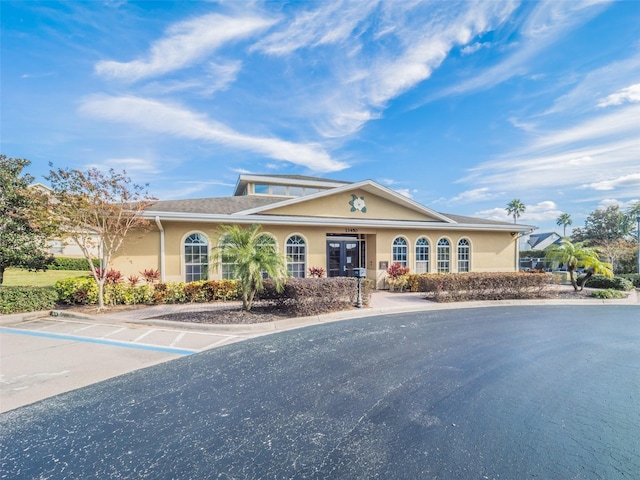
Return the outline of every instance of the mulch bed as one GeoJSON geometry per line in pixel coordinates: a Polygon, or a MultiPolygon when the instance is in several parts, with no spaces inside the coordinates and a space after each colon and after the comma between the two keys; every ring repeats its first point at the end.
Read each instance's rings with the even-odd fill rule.
{"type": "Polygon", "coordinates": [[[248,312],[236,307],[232,308],[221,308],[197,311],[190,311],[174,313],[151,317],[151,319],[177,321],[205,324],[248,324],[265,323],[294,317],[271,306],[255,306],[248,312]]]}

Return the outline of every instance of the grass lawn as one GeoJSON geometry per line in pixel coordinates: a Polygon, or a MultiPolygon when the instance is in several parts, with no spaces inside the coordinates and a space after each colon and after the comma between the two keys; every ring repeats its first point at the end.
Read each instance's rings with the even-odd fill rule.
{"type": "Polygon", "coordinates": [[[90,271],[60,270],[50,270],[43,272],[30,272],[26,270],[15,268],[7,268],[4,273],[4,280],[1,286],[52,286],[58,280],[69,278],[88,276],[90,275],[90,271]]]}

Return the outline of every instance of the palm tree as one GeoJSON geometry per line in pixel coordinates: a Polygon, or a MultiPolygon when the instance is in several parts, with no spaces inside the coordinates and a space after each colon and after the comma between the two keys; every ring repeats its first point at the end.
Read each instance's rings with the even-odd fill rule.
{"type": "Polygon", "coordinates": [[[261,233],[261,225],[255,224],[248,228],[244,228],[238,225],[230,225],[221,227],[218,245],[214,254],[214,265],[218,265],[218,259],[223,256],[225,261],[234,264],[234,272],[241,285],[243,309],[247,311],[251,310],[255,295],[264,289],[263,279],[265,275],[273,280],[278,291],[282,291],[284,281],[288,275],[284,257],[277,254],[274,243],[264,241],[265,234],[261,233]]]}
{"type": "Polygon", "coordinates": [[[566,227],[572,225],[572,220],[570,214],[566,213],[562,213],[556,220],[556,224],[559,226],[563,226],[564,230],[563,231],[563,237],[566,237],[566,227]]]}
{"type": "Polygon", "coordinates": [[[600,261],[599,256],[596,250],[592,248],[586,247],[581,243],[573,243],[565,237],[560,240],[560,245],[552,245],[547,250],[546,257],[556,268],[561,264],[566,265],[574,291],[582,291],[586,282],[593,274],[602,274],[612,279],[613,275],[611,264],[600,261]],[[574,271],[578,268],[583,268],[587,270],[586,275],[580,278],[579,283],[574,276],[574,271]]]}
{"type": "Polygon", "coordinates": [[[507,204],[506,212],[510,215],[512,215],[514,219],[514,223],[517,223],[517,218],[521,216],[522,212],[523,214],[526,209],[526,207],[519,199],[515,199],[507,204]]]}

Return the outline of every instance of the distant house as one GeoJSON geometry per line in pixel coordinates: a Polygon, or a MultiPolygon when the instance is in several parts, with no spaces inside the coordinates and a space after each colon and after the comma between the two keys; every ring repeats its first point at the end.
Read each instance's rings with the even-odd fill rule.
{"type": "Polygon", "coordinates": [[[559,245],[562,237],[558,234],[554,232],[549,232],[543,233],[530,234],[528,239],[524,242],[522,250],[543,250],[547,249],[551,245],[555,244],[559,245]]]}
{"type": "Polygon", "coordinates": [[[551,266],[543,254],[533,257],[523,252],[532,251],[541,252],[553,245],[559,245],[562,238],[563,237],[554,232],[548,232],[546,233],[541,233],[531,234],[521,243],[520,247],[521,251],[520,268],[525,270],[532,269],[550,269],[551,266]]]}
{"type": "Polygon", "coordinates": [[[408,267],[411,272],[460,272],[517,271],[518,233],[522,231],[532,232],[535,227],[437,212],[371,180],[366,180],[355,183],[296,175],[240,175],[233,196],[225,197],[156,201],[142,215],[151,221],[152,230],[130,234],[113,262],[113,266],[126,276],[135,275],[145,269],[158,269],[164,281],[188,281],[233,277],[233,268],[222,260],[218,265],[211,265],[211,251],[220,243],[219,230],[221,225],[237,224],[242,225],[261,224],[265,241],[271,243],[285,256],[290,276],[305,277],[311,267],[322,267],[329,277],[353,275],[355,268],[365,268],[367,278],[375,280],[378,288],[383,287],[387,268],[395,262],[408,267]]]}
{"type": "MultiPolygon", "coordinates": [[[[56,257],[61,257],[84,258],[84,254],[78,245],[68,238],[57,238],[48,240],[48,253],[56,257]]],[[[51,195],[53,189],[41,183],[36,183],[29,186],[40,191],[47,195],[51,195]]],[[[91,253],[96,256],[98,253],[97,248],[91,249],[91,253]]],[[[87,236],[91,236],[91,232],[87,230],[87,236]]]]}

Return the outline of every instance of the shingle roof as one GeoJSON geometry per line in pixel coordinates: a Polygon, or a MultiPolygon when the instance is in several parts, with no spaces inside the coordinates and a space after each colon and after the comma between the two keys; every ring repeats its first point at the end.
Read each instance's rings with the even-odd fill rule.
{"type": "Polygon", "coordinates": [[[255,208],[275,203],[289,199],[289,197],[261,196],[234,196],[232,197],[217,197],[193,199],[175,200],[157,201],[150,206],[146,211],[159,212],[191,213],[212,214],[231,214],[248,209],[255,208]]]}
{"type": "Polygon", "coordinates": [[[458,223],[471,224],[501,225],[513,225],[516,230],[517,225],[510,222],[497,221],[493,220],[464,216],[453,214],[439,212],[443,215],[453,220],[458,223]]]}

